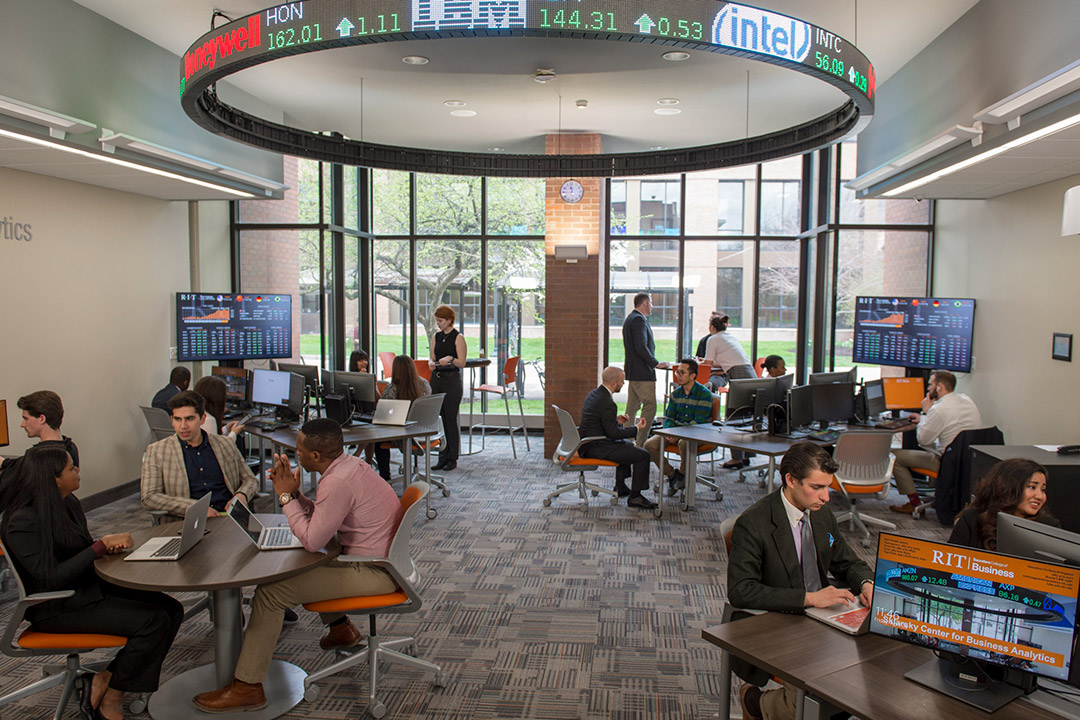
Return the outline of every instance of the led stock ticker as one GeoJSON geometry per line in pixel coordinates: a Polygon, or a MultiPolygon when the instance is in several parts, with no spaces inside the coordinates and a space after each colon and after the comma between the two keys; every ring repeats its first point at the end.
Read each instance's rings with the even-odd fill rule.
{"type": "Polygon", "coordinates": [[[188,115],[207,128],[247,141],[241,128],[228,133],[211,117],[218,108],[250,117],[203,95],[213,83],[244,68],[292,55],[368,43],[457,37],[516,36],[553,37],[660,44],[664,47],[723,53],[777,65],[816,77],[841,89],[850,98],[852,110],[845,114],[842,136],[865,124],[873,113],[875,82],[872,64],[855,46],[834,33],[796,18],[742,4],[714,0],[306,0],[274,6],[228,23],[200,37],[182,57],[180,86],[181,102],[188,115]]]}

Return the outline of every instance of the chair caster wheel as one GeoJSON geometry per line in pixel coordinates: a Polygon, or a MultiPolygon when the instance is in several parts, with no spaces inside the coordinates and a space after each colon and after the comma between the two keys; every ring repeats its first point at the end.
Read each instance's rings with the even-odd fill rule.
{"type": "Polygon", "coordinates": [[[427,510],[426,514],[429,520],[430,519],[435,519],[437,516],[437,510],[433,508],[427,510]]]}
{"type": "Polygon", "coordinates": [[[550,507],[552,503],[551,499],[546,497],[543,501],[543,506],[546,507],[550,507]]]}
{"type": "Polygon", "coordinates": [[[147,708],[147,698],[144,694],[139,694],[130,702],[129,707],[130,711],[135,714],[141,714],[147,708]]]}
{"type": "Polygon", "coordinates": [[[592,497],[596,497],[599,495],[599,491],[595,490],[593,490],[591,491],[592,497]]]}
{"type": "Polygon", "coordinates": [[[741,472],[740,471],[738,478],[738,482],[743,483],[747,482],[746,481],[746,477],[745,473],[741,472]]]}
{"type": "Polygon", "coordinates": [[[760,489],[765,489],[766,487],[766,480],[763,478],[759,480],[758,487],[760,489]]]}
{"type": "Polygon", "coordinates": [[[304,699],[309,702],[314,702],[318,698],[319,694],[319,688],[315,685],[311,685],[304,688],[304,699]]]}
{"type": "Polygon", "coordinates": [[[715,500],[719,502],[723,500],[723,493],[719,491],[718,490],[715,494],[715,500]]]}
{"type": "Polygon", "coordinates": [[[443,672],[439,672],[435,675],[434,682],[433,680],[435,686],[442,688],[446,687],[447,683],[445,675],[443,672]]]}
{"type": "Polygon", "coordinates": [[[369,710],[372,716],[376,718],[381,718],[385,716],[387,711],[386,707],[382,702],[377,702],[370,706],[369,710]]]}
{"type": "Polygon", "coordinates": [[[443,490],[442,488],[442,493],[443,497],[450,497],[451,493],[449,489],[444,488],[443,490]]]}
{"type": "Polygon", "coordinates": [[[619,499],[617,496],[613,496],[610,500],[610,505],[615,506],[619,505],[619,499]]]}
{"type": "Polygon", "coordinates": [[[653,510],[654,517],[659,518],[663,517],[662,516],[662,512],[664,512],[659,507],[653,510]]]}

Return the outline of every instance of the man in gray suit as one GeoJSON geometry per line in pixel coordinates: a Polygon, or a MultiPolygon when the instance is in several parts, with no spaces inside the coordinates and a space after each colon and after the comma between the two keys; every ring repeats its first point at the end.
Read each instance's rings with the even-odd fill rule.
{"type": "Polygon", "coordinates": [[[141,502],[147,510],[163,510],[181,519],[192,504],[208,492],[213,493],[208,515],[213,516],[223,512],[227,504],[235,499],[248,504],[258,488],[258,482],[231,439],[221,435],[206,433],[201,427],[205,417],[204,398],[193,391],[182,391],[168,400],[170,416],[176,435],[151,444],[144,454],[141,477],[141,502]]]}
{"type": "Polygon", "coordinates": [[[642,447],[648,437],[650,426],[656,414],[656,368],[667,369],[670,363],[657,361],[655,357],[655,343],[652,330],[647,318],[652,309],[651,296],[647,293],[638,293],[634,298],[634,310],[626,317],[622,330],[625,359],[625,371],[628,387],[626,413],[630,418],[635,418],[640,407],[642,417],[646,420],[644,427],[639,428],[636,435],[636,445],[642,447]]]}
{"type": "MultiPolygon", "coordinates": [[[[755,503],[738,518],[733,530],[728,571],[728,598],[736,607],[795,613],[802,613],[806,607],[826,607],[854,601],[856,593],[865,606],[869,607],[873,589],[873,571],[859,559],[845,541],[831,512],[826,506],[833,474],[838,466],[825,449],[810,442],[794,444],[784,456],[779,470],[785,482],[780,489],[755,503]],[[846,586],[834,587],[828,584],[829,572],[846,586]]],[[[747,682],[742,690],[743,717],[770,720],[791,720],[795,715],[795,689],[785,685],[782,689],[765,692],[747,682]]]]}

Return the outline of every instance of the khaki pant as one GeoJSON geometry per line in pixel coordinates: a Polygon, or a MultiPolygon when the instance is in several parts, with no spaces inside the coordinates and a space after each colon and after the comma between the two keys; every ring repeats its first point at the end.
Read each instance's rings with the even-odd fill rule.
{"type": "Polygon", "coordinates": [[[760,698],[760,704],[763,720],[794,720],[795,716],[797,691],[794,687],[790,686],[785,683],[782,688],[763,692],[760,698]]]}
{"type": "Polygon", "coordinates": [[[651,424],[656,415],[656,381],[628,381],[626,413],[633,420],[640,410],[640,416],[646,418],[646,427],[638,431],[635,444],[642,448],[649,435],[651,424]]]}
{"type": "MultiPolygon", "coordinates": [[[[262,683],[267,674],[281,629],[285,610],[300,604],[344,597],[386,594],[397,590],[397,586],[388,574],[381,569],[360,563],[346,563],[333,560],[328,563],[287,579],[258,586],[251,603],[252,608],[235,674],[237,679],[250,683],[262,683]]],[[[344,614],[327,614],[321,617],[327,625],[344,614]]]]}
{"type": "MultiPolygon", "coordinates": [[[[654,435],[646,440],[644,447],[649,453],[652,461],[659,469],[660,465],[660,454],[665,443],[665,439],[659,435],[654,435]]],[[[678,440],[678,449],[681,461],[680,470],[685,471],[688,466],[688,459],[687,450],[689,443],[685,440],[678,440]]],[[[668,461],[665,465],[665,477],[670,478],[674,473],[675,467],[668,461]]]]}
{"type": "Polygon", "coordinates": [[[908,496],[916,492],[916,487],[910,469],[915,468],[922,468],[937,471],[940,467],[940,457],[934,453],[923,450],[893,450],[895,458],[893,472],[896,482],[897,490],[901,495],[908,496]]]}

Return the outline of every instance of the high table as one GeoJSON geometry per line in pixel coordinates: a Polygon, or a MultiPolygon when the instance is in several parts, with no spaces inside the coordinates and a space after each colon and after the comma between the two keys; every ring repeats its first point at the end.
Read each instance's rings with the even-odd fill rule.
{"type": "Polygon", "coordinates": [[[459,454],[466,456],[479,453],[481,450],[473,451],[472,446],[474,421],[473,416],[475,377],[475,372],[476,368],[487,368],[492,362],[490,358],[467,358],[465,367],[469,372],[470,377],[469,398],[470,402],[469,435],[469,451],[459,454]]]}
{"type": "MultiPolygon", "coordinates": [[[[734,654],[797,688],[796,719],[808,720],[829,716],[819,699],[865,720],[910,720],[914,718],[948,718],[952,720],[983,720],[989,716],[981,710],[904,678],[905,672],[933,658],[933,651],[874,634],[854,637],[803,615],[766,613],[703,630],[701,637],[722,649],[719,690],[722,697],[719,718],[723,720],[730,718],[730,655],[734,654]]],[[[1008,704],[993,714],[994,720],[1046,720],[1060,716],[1021,700],[1008,704]]]]}
{"type": "MultiPolygon", "coordinates": [[[[322,552],[311,553],[303,549],[259,551],[230,517],[209,518],[207,536],[178,561],[125,562],[124,555],[108,555],[94,562],[98,576],[123,587],[167,592],[208,591],[211,595],[214,631],[214,663],[190,670],[170,679],[150,697],[149,712],[157,720],[189,720],[200,715],[190,703],[196,694],[222,687],[231,682],[242,644],[241,612],[242,588],[292,577],[329,561],[340,553],[340,547],[334,538],[322,552]]],[[[302,700],[304,671],[293,664],[274,660],[264,684],[268,704],[264,710],[215,715],[253,720],[269,720],[286,712],[302,700]]],[[[132,532],[136,548],[151,537],[176,534],[183,525],[176,522],[132,532]]]]}
{"type": "MultiPolygon", "coordinates": [[[[425,479],[431,486],[430,438],[438,433],[438,429],[411,424],[401,426],[362,424],[355,424],[343,429],[343,440],[345,445],[377,443],[424,438],[426,448],[424,453],[425,471],[425,479]]],[[[264,442],[269,441],[277,448],[296,449],[298,430],[293,428],[283,428],[269,431],[246,426],[244,431],[259,439],[259,454],[263,457],[264,442]]],[[[404,482],[407,486],[413,470],[414,456],[410,450],[404,453],[404,482]]],[[[438,511],[430,507],[430,491],[425,497],[427,518],[434,519],[438,511]]],[[[448,497],[449,491],[444,488],[443,495],[448,497]]],[[[313,478],[312,482],[313,488],[316,483],[313,478]]],[[[277,503],[275,495],[275,508],[277,503]]]]}

